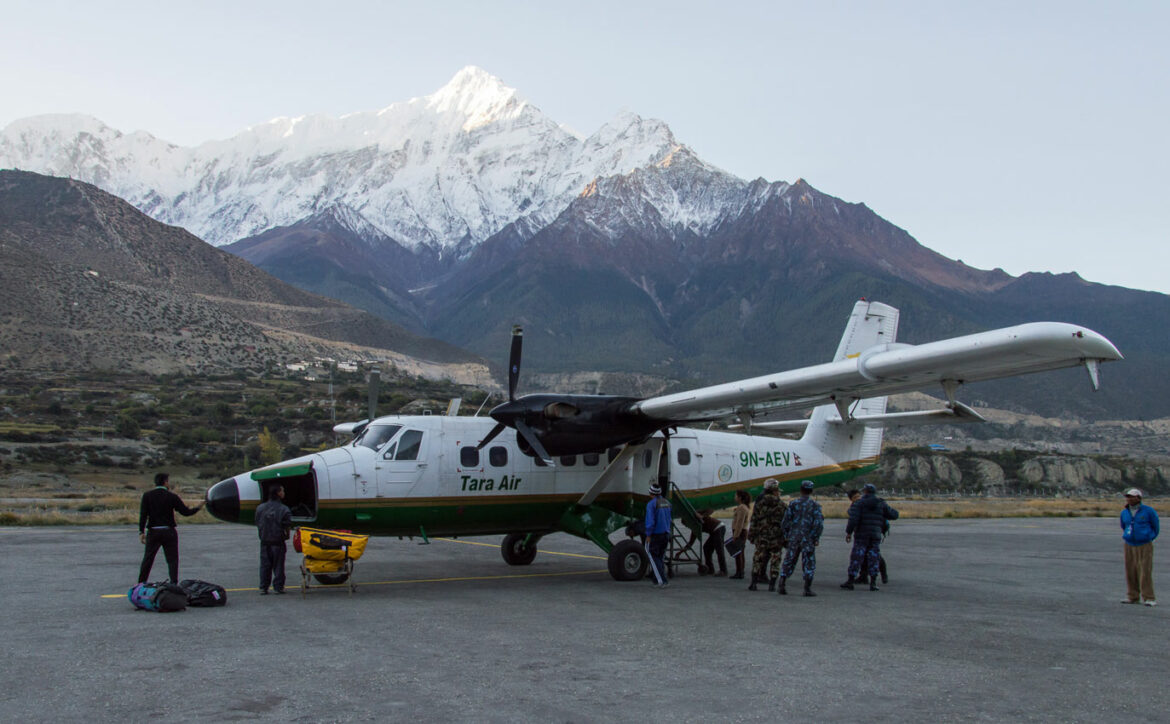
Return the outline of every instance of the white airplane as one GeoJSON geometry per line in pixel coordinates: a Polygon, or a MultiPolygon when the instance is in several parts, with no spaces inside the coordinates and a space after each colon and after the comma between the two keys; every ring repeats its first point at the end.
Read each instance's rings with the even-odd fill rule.
{"type": "Polygon", "coordinates": [[[509,375],[509,400],[490,411],[490,418],[449,416],[390,416],[336,426],[335,431],[356,435],[348,444],[237,475],[213,485],[206,494],[206,508],[219,520],[248,524],[270,485],[283,484],[296,523],[373,535],[438,536],[505,534],[502,556],[512,566],[532,563],[540,536],[561,531],[591,540],[608,553],[609,572],[617,580],[642,579],[648,566],[644,548],[632,540],[610,541],[611,533],[642,517],[652,482],[673,482],[676,517],[698,508],[728,508],[737,490],[758,491],[768,477],[780,480],[782,492],[794,492],[805,479],[821,486],[837,484],[876,468],[886,425],[977,422],[984,419],[954,397],[963,384],[1081,365],[1086,366],[1094,390],[1099,386],[1099,363],[1123,358],[1115,346],[1098,333],[1073,324],[1046,322],[1025,324],[919,345],[897,344],[898,309],[864,299],[856,303],[832,362],[683,392],[644,398],[592,395],[531,394],[516,398],[522,339],[520,329],[513,330],[509,375]],[[948,401],[937,411],[885,413],[887,395],[940,385],[948,401]],[[799,440],[690,428],[683,425],[737,418],[749,434],[753,427],[804,431],[799,440]],[[809,419],[778,421],[767,418],[811,408],[809,419]]]}

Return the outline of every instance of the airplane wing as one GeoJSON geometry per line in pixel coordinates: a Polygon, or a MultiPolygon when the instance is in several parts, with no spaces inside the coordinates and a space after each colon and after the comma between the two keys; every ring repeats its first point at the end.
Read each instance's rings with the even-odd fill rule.
{"type": "MultiPolygon", "coordinates": [[[[648,418],[665,422],[694,422],[715,420],[734,415],[746,418],[782,411],[797,410],[833,403],[847,420],[852,401],[941,386],[952,403],[955,389],[962,384],[1084,365],[1088,369],[1093,387],[1098,387],[1098,363],[1122,359],[1120,352],[1103,336],[1084,327],[1066,323],[1038,322],[973,334],[920,345],[893,343],[877,344],[847,357],[839,353],[836,361],[758,377],[644,399],[631,407],[648,418]]],[[[859,302],[853,313],[856,320],[863,303],[859,302]]],[[[896,332],[896,309],[884,307],[893,312],[896,332]]]]}

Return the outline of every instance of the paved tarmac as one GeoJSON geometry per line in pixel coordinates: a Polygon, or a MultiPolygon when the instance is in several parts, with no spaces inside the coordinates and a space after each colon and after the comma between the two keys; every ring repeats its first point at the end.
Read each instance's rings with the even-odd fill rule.
{"type": "MultiPolygon", "coordinates": [[[[686,567],[666,590],[611,580],[594,546],[562,534],[546,537],[532,566],[512,568],[502,562],[496,537],[431,542],[374,539],[357,566],[358,593],[334,589],[296,593],[298,555],[290,551],[290,596],[259,596],[254,588],[259,548],[254,530],[243,526],[193,525],[180,527],[181,576],[213,581],[230,589],[227,607],[162,614],[135,611],[123,595],[135,577],[141,550],[133,528],[1,528],[0,721],[278,720],[289,721],[891,721],[1147,721],[1165,718],[1170,700],[1166,682],[1170,608],[1124,607],[1121,534],[1113,519],[1016,519],[997,520],[898,521],[884,548],[892,580],[878,592],[840,590],[848,554],[841,521],[829,521],[818,555],[817,598],[747,592],[746,582],[700,576],[686,567]]],[[[1155,577],[1170,597],[1170,554],[1157,552],[1155,577]]],[[[152,578],[166,577],[161,551],[152,578]]]]}

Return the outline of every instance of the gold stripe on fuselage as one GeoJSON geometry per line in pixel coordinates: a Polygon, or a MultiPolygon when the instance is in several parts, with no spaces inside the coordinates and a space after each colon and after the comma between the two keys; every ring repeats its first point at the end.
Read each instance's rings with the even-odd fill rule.
{"type": "MultiPolygon", "coordinates": [[[[332,498],[319,501],[319,509],[343,509],[356,507],[371,508],[385,508],[439,506],[443,507],[556,503],[572,502],[580,498],[582,491],[572,493],[554,494],[543,493],[506,495],[448,496],[386,498],[332,498]]],[[[842,473],[877,464],[878,456],[788,473],[768,475],[709,487],[680,490],[686,498],[696,498],[732,492],[736,490],[761,486],[766,479],[775,478],[782,484],[792,480],[821,477],[835,473],[842,473]]],[[[649,500],[649,494],[638,492],[612,492],[599,495],[598,500],[621,500],[630,497],[649,500]]],[[[241,501],[241,509],[253,510],[260,501],[241,501]]]]}

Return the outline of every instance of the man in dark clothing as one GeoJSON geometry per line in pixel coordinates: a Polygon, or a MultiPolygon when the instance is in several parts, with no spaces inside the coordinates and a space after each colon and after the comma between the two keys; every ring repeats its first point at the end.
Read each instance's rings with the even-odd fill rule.
{"type": "MultiPolygon", "coordinates": [[[[882,583],[888,583],[887,565],[883,555],[879,555],[879,569],[882,583]]],[[[858,574],[856,582],[868,585],[869,579],[868,571],[866,566],[862,566],[858,574]]],[[[851,504],[860,499],[861,495],[861,491],[856,489],[852,489],[847,492],[848,499],[851,504]]],[[[889,521],[883,521],[883,527],[882,531],[883,539],[889,531],[889,521]]]]}
{"type": "Polygon", "coordinates": [[[282,502],[285,494],[283,486],[278,485],[269,490],[269,500],[256,508],[255,518],[261,544],[260,553],[260,595],[267,595],[270,582],[276,594],[285,594],[285,572],[286,540],[292,527],[291,510],[282,502]]]}
{"type": "Polygon", "coordinates": [[[882,499],[876,496],[876,487],[872,484],[865,484],[862,497],[852,504],[849,510],[849,520],[846,527],[846,542],[854,539],[848,571],[848,580],[840,586],[851,591],[863,564],[867,565],[871,592],[879,590],[876,584],[879,575],[880,545],[883,531],[886,521],[897,519],[899,514],[882,499]]]}
{"type": "Polygon", "coordinates": [[[190,509],[184,503],[179,496],[169,489],[169,474],[159,472],[155,477],[155,487],[143,494],[140,505],[140,517],[139,522],[140,540],[146,546],[139,574],[138,582],[147,582],[157,552],[161,546],[167,562],[170,582],[178,584],[178,541],[174,512],[178,511],[185,516],[195,515],[202,507],[202,503],[190,509]]]}
{"type": "MultiPolygon", "coordinates": [[[[702,548],[705,561],[705,568],[700,569],[701,574],[714,574],[718,576],[727,576],[727,568],[724,544],[724,536],[726,532],[726,525],[714,517],[712,509],[708,508],[698,511],[702,533],[707,536],[702,548]],[[717,573],[713,565],[713,557],[717,553],[719,564],[719,569],[717,573]]],[[[693,544],[698,536],[697,531],[692,531],[691,537],[686,546],[688,548],[693,544]]]]}

